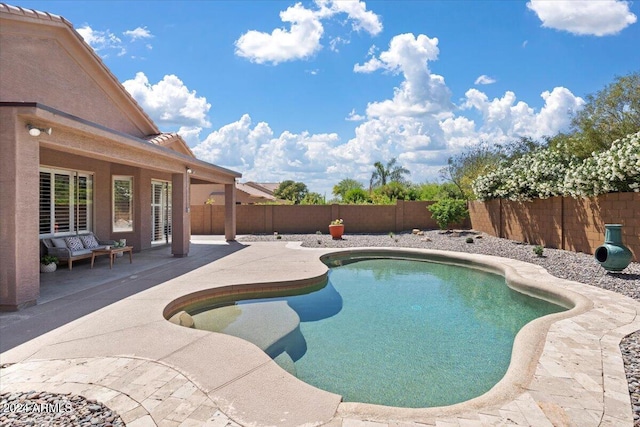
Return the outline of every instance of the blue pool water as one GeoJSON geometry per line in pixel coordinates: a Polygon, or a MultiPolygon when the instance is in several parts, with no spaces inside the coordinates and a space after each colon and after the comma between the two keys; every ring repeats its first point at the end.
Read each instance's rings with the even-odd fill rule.
{"type": "Polygon", "coordinates": [[[495,385],[504,375],[509,365],[514,337],[525,324],[540,316],[566,310],[562,307],[510,290],[501,276],[467,268],[410,260],[390,259],[356,261],[330,270],[328,283],[320,290],[303,295],[240,301],[191,313],[197,328],[232,334],[256,343],[285,369],[313,386],[342,395],[344,400],[404,407],[429,407],[453,404],[479,396],[495,385]]]}

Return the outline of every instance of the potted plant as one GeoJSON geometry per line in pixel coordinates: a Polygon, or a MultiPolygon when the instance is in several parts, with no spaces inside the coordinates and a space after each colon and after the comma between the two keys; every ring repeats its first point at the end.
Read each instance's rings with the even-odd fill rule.
{"type": "Polygon", "coordinates": [[[41,257],[40,270],[43,273],[48,273],[56,271],[57,267],[58,259],[56,256],[49,255],[45,255],[41,257]]]}
{"type": "Polygon", "coordinates": [[[344,224],[342,219],[338,219],[331,221],[331,222],[329,226],[329,231],[333,239],[342,239],[342,236],[344,232],[344,224]]]}
{"type": "MultiPolygon", "coordinates": [[[[121,239],[118,241],[114,241],[114,244],[111,246],[114,248],[124,248],[126,245],[126,239],[121,239]]],[[[117,254],[116,252],[116,257],[121,257],[123,256],[123,252],[118,252],[117,254]]]]}

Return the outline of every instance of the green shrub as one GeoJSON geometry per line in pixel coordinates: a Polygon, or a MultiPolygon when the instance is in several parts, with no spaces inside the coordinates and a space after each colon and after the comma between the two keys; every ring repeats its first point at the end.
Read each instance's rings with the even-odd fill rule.
{"type": "Polygon", "coordinates": [[[450,225],[460,222],[465,219],[468,218],[469,214],[466,200],[458,199],[444,198],[426,208],[432,213],[432,216],[441,230],[448,229],[450,225]]]}
{"type": "Polygon", "coordinates": [[[58,259],[56,256],[50,255],[49,256],[48,254],[41,257],[41,264],[48,265],[52,263],[58,264],[59,260],[58,259]]]}
{"type": "Polygon", "coordinates": [[[466,239],[466,243],[474,243],[474,239],[471,237],[467,237],[466,239]]]}
{"type": "Polygon", "coordinates": [[[365,190],[361,188],[352,188],[354,189],[347,190],[343,197],[343,202],[347,203],[356,204],[360,204],[367,203],[369,198],[369,194],[365,190]]]}
{"type": "Polygon", "coordinates": [[[537,245],[533,248],[533,252],[539,257],[543,257],[544,247],[540,245],[537,245]]]}

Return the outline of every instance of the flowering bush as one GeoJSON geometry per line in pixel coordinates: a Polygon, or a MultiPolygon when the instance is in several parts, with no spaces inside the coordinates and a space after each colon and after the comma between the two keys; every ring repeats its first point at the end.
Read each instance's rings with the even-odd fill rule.
{"type": "Polygon", "coordinates": [[[563,183],[567,170],[576,162],[576,158],[558,149],[539,149],[518,158],[509,165],[503,164],[491,173],[478,177],[473,183],[473,191],[479,199],[504,198],[512,200],[529,200],[533,198],[546,198],[563,194],[563,183]]]}
{"type": "Polygon", "coordinates": [[[619,192],[640,191],[640,132],[639,132],[613,142],[610,149],[599,153],[594,153],[581,164],[567,172],[564,182],[565,193],[574,197],[589,196],[612,192],[619,192]]]}
{"type": "Polygon", "coordinates": [[[519,158],[509,165],[503,164],[491,173],[478,177],[473,184],[474,193],[481,200],[496,198],[504,198],[512,200],[529,200],[533,198],[546,198],[558,195],[569,195],[573,197],[581,197],[619,191],[640,191],[640,131],[619,140],[614,141],[610,149],[597,153],[581,162],[573,156],[566,153],[562,148],[537,150],[519,158]]]}

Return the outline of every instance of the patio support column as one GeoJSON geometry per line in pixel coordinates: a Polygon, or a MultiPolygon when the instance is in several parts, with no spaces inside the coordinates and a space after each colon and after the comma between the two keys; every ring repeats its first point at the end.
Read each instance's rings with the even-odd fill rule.
{"type": "Polygon", "coordinates": [[[186,172],[182,174],[172,174],[172,254],[176,257],[188,257],[190,240],[190,216],[189,193],[189,178],[186,172]]]}
{"type": "Polygon", "coordinates": [[[12,108],[0,108],[0,121],[3,125],[0,138],[0,201],[0,261],[0,309],[13,311],[36,304],[39,293],[40,280],[39,265],[40,252],[39,243],[39,141],[40,137],[30,136],[26,128],[26,124],[18,119],[16,110],[12,108]]]}
{"type": "Polygon", "coordinates": [[[228,241],[234,241],[236,237],[236,200],[235,183],[233,184],[225,184],[225,239],[228,241]]]}

